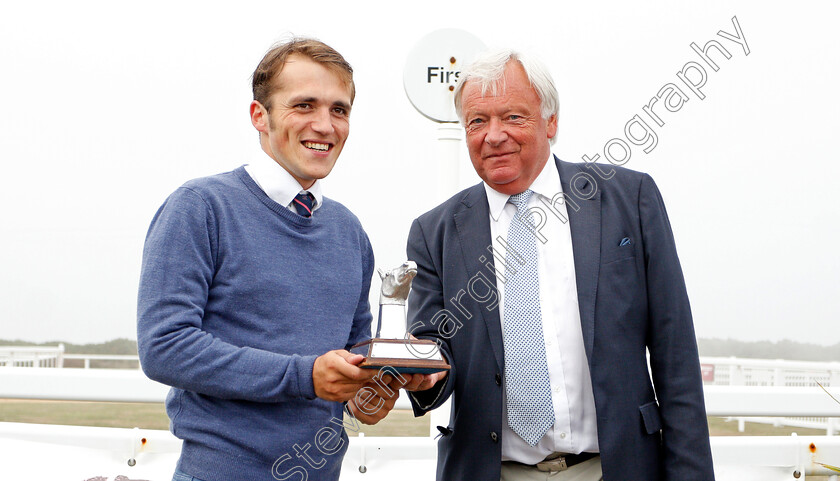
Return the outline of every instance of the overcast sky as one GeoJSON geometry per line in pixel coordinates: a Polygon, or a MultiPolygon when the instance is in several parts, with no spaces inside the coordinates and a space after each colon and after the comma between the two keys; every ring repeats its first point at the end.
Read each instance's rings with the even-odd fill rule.
{"type": "Polygon", "coordinates": [[[0,243],[0,338],[39,341],[99,342],[118,337],[135,338],[136,293],[143,240],[152,216],[169,193],[190,178],[230,170],[262,154],[248,116],[251,72],[271,43],[293,34],[315,36],[339,50],[355,66],[357,91],[348,143],[325,187],[325,194],[345,204],[359,216],[373,243],[378,267],[390,268],[404,261],[406,233],[413,219],[441,201],[438,184],[468,186],[477,182],[463,147],[458,162],[445,177],[436,171],[436,124],[417,113],[404,94],[402,76],[407,54],[422,37],[439,28],[458,28],[473,33],[490,47],[515,47],[536,54],[551,68],[560,92],[559,137],[553,152],[571,162],[600,152],[611,138],[625,138],[624,127],[668,83],[682,84],[676,74],[689,62],[702,62],[689,45],[716,39],[732,54],[729,60],[713,53],[720,70],[708,69],[702,100],[693,92],[678,112],[663,112],[655,148],[647,154],[634,145],[626,167],[651,173],[665,197],[688,287],[698,336],[759,340],[791,339],[824,344],[840,343],[840,247],[840,222],[837,139],[839,122],[837,6],[832,2],[701,2],[350,2],[274,2],[20,2],[0,8],[0,243]],[[736,15],[749,50],[716,34],[721,31],[735,34],[732,17],[736,15]]]}

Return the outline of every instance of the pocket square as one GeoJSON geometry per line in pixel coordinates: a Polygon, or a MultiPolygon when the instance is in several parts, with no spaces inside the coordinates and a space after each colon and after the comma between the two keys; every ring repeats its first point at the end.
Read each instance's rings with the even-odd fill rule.
{"type": "Polygon", "coordinates": [[[624,237],[620,242],[619,246],[623,246],[630,245],[631,243],[631,239],[628,237],[624,237]]]}

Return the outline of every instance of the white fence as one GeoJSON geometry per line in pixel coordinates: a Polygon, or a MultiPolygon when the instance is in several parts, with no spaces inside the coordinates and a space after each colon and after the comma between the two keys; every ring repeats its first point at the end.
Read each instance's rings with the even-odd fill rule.
{"type": "MultiPolygon", "coordinates": [[[[0,450],[3,454],[3,479],[51,480],[57,479],[82,480],[93,478],[112,481],[120,477],[153,481],[170,479],[180,448],[180,441],[166,431],[9,423],[0,423],[0,450]]],[[[713,437],[711,441],[717,481],[772,480],[800,480],[814,475],[826,476],[837,474],[823,464],[840,466],[840,437],[819,436],[735,437],[713,437]]],[[[132,369],[40,369],[9,367],[0,370],[0,398],[138,402],[163,402],[169,388],[145,377],[141,371],[132,369]]],[[[405,481],[434,479],[436,453],[434,435],[426,437],[385,438],[361,436],[351,438],[341,477],[342,481],[399,479],[405,481]]],[[[840,417],[840,406],[819,387],[729,386],[705,386],[706,411],[712,416],[779,416],[840,417]]],[[[828,387],[830,394],[840,399],[840,387],[828,387]]],[[[396,408],[408,408],[408,403],[401,399],[396,408]]]]}
{"type": "MultiPolygon", "coordinates": [[[[731,357],[700,357],[705,385],[719,386],[794,387],[817,387],[817,383],[827,387],[840,386],[840,362],[814,362],[737,358],[731,357]]],[[[63,343],[55,347],[0,347],[0,366],[15,367],[64,367],[64,360],[83,360],[83,367],[89,370],[92,361],[134,361],[139,371],[139,357],[134,355],[65,354],[63,343]]],[[[806,416],[790,417],[769,417],[741,416],[737,418],[739,431],[744,432],[746,422],[751,422],[807,428],[824,429],[827,435],[833,435],[840,431],[840,420],[833,418],[806,416]]]]}
{"type": "MultiPolygon", "coordinates": [[[[840,362],[816,362],[716,357],[701,357],[705,385],[713,385],[765,387],[769,386],[782,387],[806,387],[813,388],[819,385],[826,387],[840,387],[840,362]]],[[[739,429],[742,433],[745,428],[744,422],[753,422],[806,428],[825,429],[827,435],[833,435],[840,430],[840,420],[834,418],[807,416],[763,417],[747,416],[738,418],[739,429]]]]}
{"type": "Polygon", "coordinates": [[[138,355],[90,354],[66,354],[64,345],[60,344],[56,346],[31,347],[15,346],[0,346],[0,366],[9,367],[64,368],[64,360],[82,360],[84,369],[91,369],[91,361],[127,361],[135,363],[139,370],[140,365],[138,355]]]}
{"type": "Polygon", "coordinates": [[[0,346],[0,366],[17,367],[63,367],[64,346],[61,344],[56,347],[30,347],[8,346],[0,346]]]}
{"type": "MultiPolygon", "coordinates": [[[[0,423],[0,451],[5,459],[2,473],[10,479],[95,479],[112,481],[118,479],[169,480],[180,449],[180,441],[166,431],[0,423]]],[[[840,399],[840,363],[822,363],[703,357],[706,407],[708,415],[767,422],[768,418],[788,424],[825,427],[830,434],[835,429],[829,420],[840,417],[840,406],[831,396],[840,399]],[[816,380],[825,387],[827,392],[816,385],[816,380]]],[[[59,348],[0,348],[0,395],[0,399],[36,399],[127,402],[163,402],[169,388],[146,378],[140,369],[32,369],[36,367],[60,368],[69,356],[59,348]]],[[[840,466],[840,436],[793,436],[776,437],[735,436],[711,438],[717,481],[805,479],[812,476],[828,476],[835,481],[837,473],[826,466],[840,466]]],[[[447,412],[433,412],[430,436],[402,438],[352,437],[343,465],[341,481],[392,479],[398,476],[404,481],[433,479],[435,467],[435,425],[446,423],[447,412]]],[[[136,356],[73,355],[78,359],[103,359],[136,360],[136,356]]],[[[409,409],[408,402],[401,397],[396,409],[409,409]]]]}
{"type": "Polygon", "coordinates": [[[726,357],[701,357],[700,362],[704,367],[711,366],[712,370],[707,378],[706,374],[710,371],[703,372],[705,384],[722,385],[805,387],[814,387],[817,381],[824,386],[840,386],[840,362],[815,362],[780,360],[755,359],[726,357]]]}

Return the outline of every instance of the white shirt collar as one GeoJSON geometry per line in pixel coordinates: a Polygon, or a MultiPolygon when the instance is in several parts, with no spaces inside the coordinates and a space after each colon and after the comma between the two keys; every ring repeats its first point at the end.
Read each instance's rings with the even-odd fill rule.
{"type": "MultiPolygon", "coordinates": [[[[548,199],[552,199],[556,194],[562,192],[562,186],[560,180],[559,175],[553,155],[550,154],[545,165],[540,173],[528,189],[548,199]]],[[[501,193],[495,190],[485,182],[483,182],[487,196],[490,215],[494,221],[498,221],[500,215],[508,201],[510,195],[501,193]]]]}
{"type": "Polygon", "coordinates": [[[323,199],[322,189],[320,180],[316,180],[309,189],[303,189],[296,179],[279,164],[267,155],[257,155],[253,162],[245,166],[247,172],[269,198],[281,205],[289,207],[296,195],[307,191],[312,194],[315,200],[313,211],[317,210],[322,205],[323,199]]]}

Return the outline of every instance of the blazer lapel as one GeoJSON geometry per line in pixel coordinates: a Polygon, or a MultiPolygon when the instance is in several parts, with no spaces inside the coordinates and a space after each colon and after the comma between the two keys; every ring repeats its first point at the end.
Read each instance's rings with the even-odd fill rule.
{"type": "Polygon", "coordinates": [[[600,263],[601,215],[601,193],[591,179],[595,180],[590,174],[582,171],[579,165],[561,161],[555,157],[567,206],[573,248],[580,316],[586,354],[591,363],[594,338],[595,308],[600,263]],[[575,184],[575,191],[570,187],[573,180],[575,184]]]}
{"type": "MultiPolygon", "coordinates": [[[[468,282],[461,289],[467,290],[469,281],[478,275],[483,276],[491,285],[497,297],[495,271],[487,267],[488,262],[494,267],[493,255],[488,249],[491,245],[491,239],[489,221],[489,207],[483,184],[478,184],[467,191],[461,202],[461,208],[452,215],[457,230],[468,278],[468,282]]],[[[498,305],[491,310],[486,308],[485,304],[479,303],[478,312],[470,311],[471,315],[480,317],[484,322],[488,331],[491,344],[498,366],[502,370],[503,362],[503,349],[499,310],[498,305]]]]}

